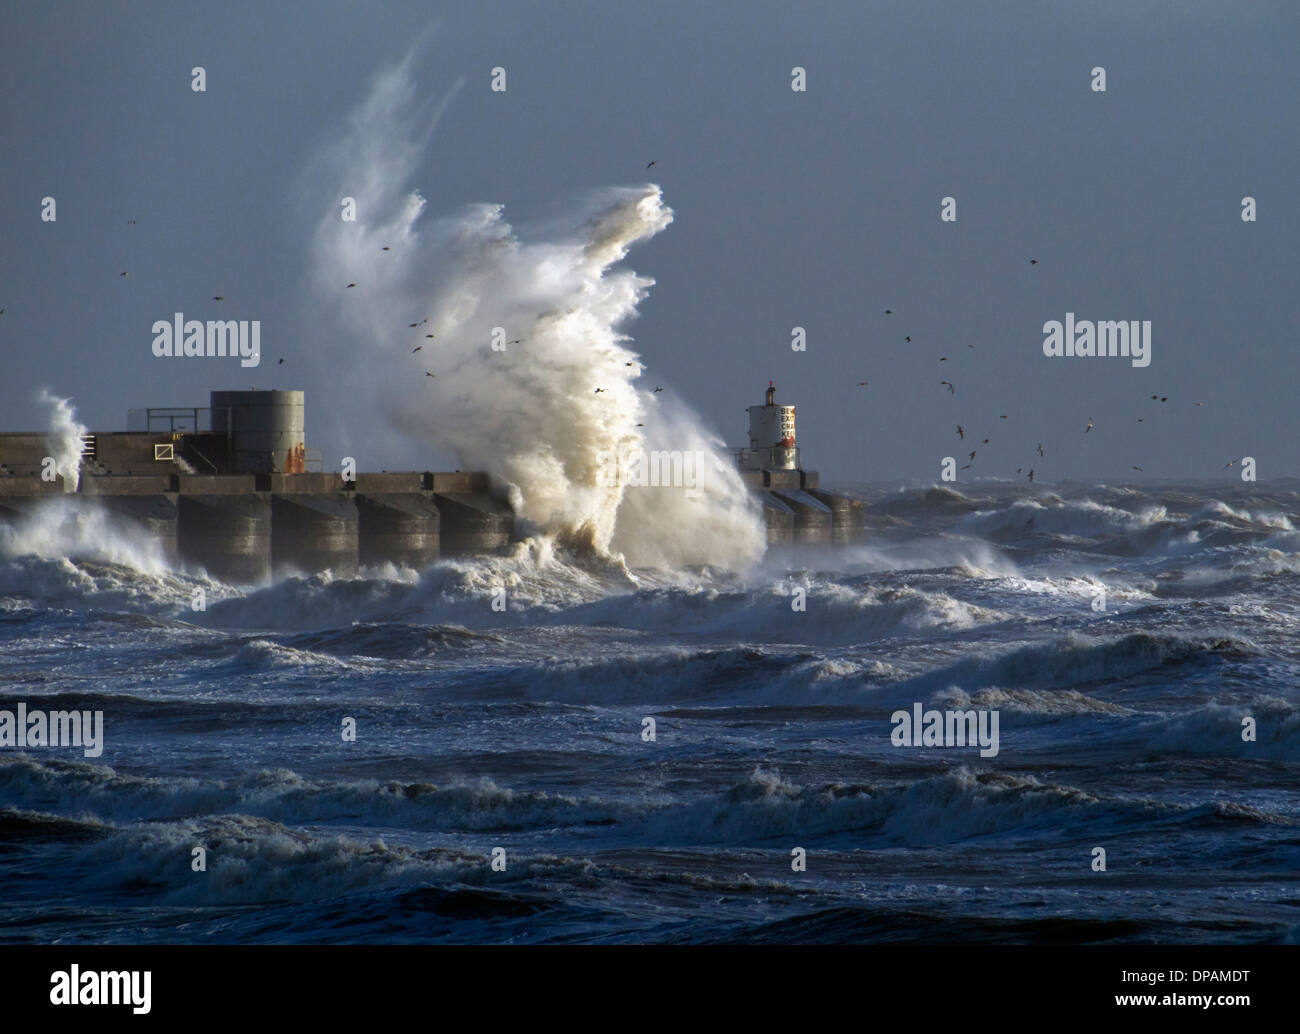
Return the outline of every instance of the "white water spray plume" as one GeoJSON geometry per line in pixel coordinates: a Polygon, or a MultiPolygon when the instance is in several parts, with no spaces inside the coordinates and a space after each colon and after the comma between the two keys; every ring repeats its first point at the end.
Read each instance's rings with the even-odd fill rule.
{"type": "Polygon", "coordinates": [[[39,403],[50,407],[50,434],[45,438],[55,462],[57,473],[64,477],[64,492],[76,492],[79,486],[82,451],[82,435],[88,434],[88,428],[76,419],[71,399],[54,395],[47,388],[42,388],[36,397],[39,403]]]}
{"type": "Polygon", "coordinates": [[[352,425],[366,426],[379,411],[405,436],[456,455],[461,469],[486,470],[511,483],[516,512],[538,532],[576,551],[624,559],[633,566],[676,567],[704,564],[737,570],[761,558],[765,540],[756,507],[716,436],[673,394],[639,382],[646,363],[622,331],[654,282],[618,265],[633,245],[662,231],[674,218],[655,185],[606,189],[559,223],[525,236],[506,223],[500,204],[481,204],[440,220],[425,218],[426,201],[413,186],[437,118],[460,84],[433,111],[418,115],[409,58],[379,75],[339,141],[312,165],[311,186],[326,212],[312,241],[310,307],[330,320],[318,339],[318,357],[345,373],[346,394],[332,402],[352,425]],[[602,483],[602,466],[628,450],[700,452],[708,457],[696,491],[602,483]],[[339,198],[355,198],[356,221],[340,219],[339,198]]]}

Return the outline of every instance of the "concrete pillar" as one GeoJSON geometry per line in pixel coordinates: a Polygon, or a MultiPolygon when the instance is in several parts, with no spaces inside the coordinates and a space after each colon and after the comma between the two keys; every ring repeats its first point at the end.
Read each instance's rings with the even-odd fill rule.
{"type": "Polygon", "coordinates": [[[177,542],[181,558],[187,564],[205,568],[209,574],[223,581],[242,584],[264,584],[269,581],[271,569],[271,504],[265,496],[230,494],[226,495],[180,495],[178,502],[177,542]]]}
{"type": "Polygon", "coordinates": [[[433,500],[417,492],[404,493],[356,494],[355,501],[359,518],[359,560],[362,565],[373,565],[388,562],[420,569],[436,562],[440,554],[440,512],[433,500]]]}
{"type": "Polygon", "coordinates": [[[359,519],[357,507],[350,495],[340,492],[328,494],[272,494],[271,499],[271,565],[274,578],[294,574],[310,575],[329,569],[338,577],[352,577],[357,573],[359,553],[359,519]]]}

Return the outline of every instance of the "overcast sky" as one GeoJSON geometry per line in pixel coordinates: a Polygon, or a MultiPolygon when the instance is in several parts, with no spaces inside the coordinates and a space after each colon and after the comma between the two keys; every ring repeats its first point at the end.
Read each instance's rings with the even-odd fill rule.
{"type": "MultiPolygon", "coordinates": [[[[602,187],[659,183],[674,223],[628,256],[626,265],[657,281],[628,330],[649,369],[645,379],[674,388],[732,444],[744,443],[747,407],[775,380],[779,401],[796,403],[803,460],[830,482],[938,477],[941,457],[982,450],[975,474],[1009,475],[1034,465],[1043,480],[1234,476],[1224,463],[1252,454],[1261,478],[1295,475],[1300,464],[1298,193],[1300,189],[1300,5],[1293,0],[940,3],[673,3],[72,3],[7,1],[0,10],[0,351],[0,431],[47,427],[37,389],[73,396],[80,418],[94,430],[124,429],[128,407],[205,404],[211,388],[305,388],[309,443],[331,455],[350,445],[311,400],[334,372],[314,365],[302,303],[309,240],[321,214],[303,202],[301,179],[314,154],[335,138],[376,72],[436,26],[414,69],[431,104],[453,92],[415,182],[435,217],[477,202],[502,203],[512,224],[545,219],[602,187]],[[151,355],[152,324],[180,310],[192,318],[261,319],[264,363],[254,371],[220,359],[171,363],[151,355]],[[1152,321],[1152,363],[1142,369],[1121,358],[1046,358],[1044,322],[1076,319],[1152,321]],[[507,68],[507,92],[490,91],[492,67],[507,68]],[[940,221],[942,197],[956,198],[956,223],[940,221]],[[790,349],[793,326],[807,328],[807,352],[790,349]],[[193,66],[206,68],[207,92],[191,91],[193,66]],[[43,197],[57,199],[57,222],[41,221],[43,197]],[[807,91],[791,90],[792,67],[806,68],[807,91]],[[1244,196],[1257,199],[1257,221],[1241,220],[1244,196]],[[1106,92],[1092,90],[1095,66],[1105,68],[1106,92]]],[[[362,434],[379,467],[436,465],[386,434],[381,420],[362,434]]]]}

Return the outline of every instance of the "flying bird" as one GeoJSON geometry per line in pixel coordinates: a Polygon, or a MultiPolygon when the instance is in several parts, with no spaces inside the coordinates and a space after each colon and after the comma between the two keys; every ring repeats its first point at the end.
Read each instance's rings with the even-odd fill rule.
{"type": "Polygon", "coordinates": [[[602,388],[596,388],[594,393],[600,393],[606,390],[602,388]]]}
{"type": "Polygon", "coordinates": [[[1008,419],[1008,416],[1004,414],[1002,415],[1000,415],[1000,419],[1008,419]]]}
{"type": "Polygon", "coordinates": [[[1037,451],[1041,458],[1044,454],[1042,445],[1040,441],[1037,447],[1037,451]]]}
{"type": "Polygon", "coordinates": [[[1143,468],[1135,465],[1131,468],[1136,471],[1142,471],[1143,468]]]}
{"type": "Polygon", "coordinates": [[[956,425],[956,430],[961,440],[964,440],[964,431],[961,425],[956,425]]]}
{"type": "Polygon", "coordinates": [[[869,386],[869,382],[867,381],[857,382],[857,386],[869,386]]]}
{"type": "Polygon", "coordinates": [[[224,301],[224,296],[213,296],[212,300],[217,301],[224,301]]]}
{"type": "Polygon", "coordinates": [[[1037,264],[1037,260],[1035,259],[1031,259],[1030,262],[1031,265],[1035,265],[1037,264]]]}
{"type": "Polygon", "coordinates": [[[425,374],[427,377],[431,377],[431,378],[436,376],[434,373],[426,371],[425,374]]]}
{"type": "Polygon", "coordinates": [[[412,349],[412,355],[419,351],[424,347],[422,345],[418,345],[412,349]]]}
{"type": "Polygon", "coordinates": [[[969,469],[971,468],[971,464],[967,463],[969,464],[964,465],[959,469],[963,470],[969,469]]]}
{"type": "Polygon", "coordinates": [[[283,357],[281,357],[278,361],[278,365],[283,365],[285,361],[283,357]]]}
{"type": "Polygon", "coordinates": [[[893,314],[893,310],[891,309],[887,309],[883,311],[886,314],[893,314]]]}
{"type": "Polygon", "coordinates": [[[983,444],[988,444],[990,440],[991,439],[986,438],[983,440],[983,444]]]}
{"type": "Polygon", "coordinates": [[[358,285],[354,282],[353,282],[345,286],[348,288],[354,288],[358,285]]]}
{"type": "Polygon", "coordinates": [[[1090,417],[1087,427],[1085,429],[1085,434],[1091,431],[1094,425],[1093,423],[1093,419],[1090,417]]]}
{"type": "Polygon", "coordinates": [[[647,169],[655,165],[657,160],[653,160],[648,163],[646,167],[647,169]]]}
{"type": "Polygon", "coordinates": [[[380,249],[383,251],[389,251],[391,250],[389,246],[384,246],[380,249]]]}
{"type": "Polygon", "coordinates": [[[417,328],[419,325],[419,323],[413,323],[409,325],[409,328],[417,328]]]}
{"type": "Polygon", "coordinates": [[[126,277],[129,275],[127,271],[122,271],[124,272],[120,273],[120,277],[126,277]]]}
{"type": "Polygon", "coordinates": [[[127,220],[127,224],[130,225],[136,225],[138,221],[133,219],[129,220],[127,220]]]}
{"type": "Polygon", "coordinates": [[[664,390],[661,386],[656,386],[652,393],[656,393],[660,392],[664,390]]]}
{"type": "Polygon", "coordinates": [[[969,455],[969,458],[972,462],[975,457],[976,453],[976,451],[972,451],[969,455]]]}
{"type": "Polygon", "coordinates": [[[522,339],[515,339],[511,341],[508,343],[513,343],[515,344],[522,343],[522,339]]]}
{"type": "Polygon", "coordinates": [[[947,386],[947,387],[951,394],[955,394],[955,387],[949,382],[945,380],[941,380],[941,385],[947,386]]]}
{"type": "Polygon", "coordinates": [[[1034,479],[1034,470],[1035,469],[1031,468],[1028,475],[1028,480],[1032,482],[1034,479]]]}
{"type": "Polygon", "coordinates": [[[431,333],[425,335],[426,339],[435,339],[435,335],[431,333]]]}
{"type": "Polygon", "coordinates": [[[910,343],[912,339],[911,338],[910,336],[906,336],[905,340],[910,343]]]}
{"type": "Polygon", "coordinates": [[[939,361],[947,361],[947,357],[940,357],[939,361]]]}

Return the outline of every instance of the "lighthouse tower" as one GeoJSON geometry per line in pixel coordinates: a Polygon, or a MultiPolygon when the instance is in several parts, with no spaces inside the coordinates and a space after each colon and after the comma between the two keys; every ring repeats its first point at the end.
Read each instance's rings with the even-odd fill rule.
{"type": "Polygon", "coordinates": [[[765,469],[793,470],[798,468],[798,452],[796,446],[795,405],[779,405],[775,403],[775,389],[773,383],[769,382],[764,405],[748,406],[749,422],[749,455],[745,465],[765,469]]]}

